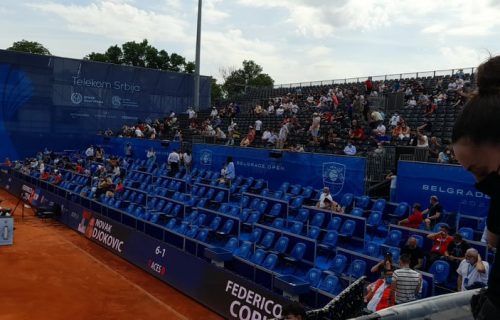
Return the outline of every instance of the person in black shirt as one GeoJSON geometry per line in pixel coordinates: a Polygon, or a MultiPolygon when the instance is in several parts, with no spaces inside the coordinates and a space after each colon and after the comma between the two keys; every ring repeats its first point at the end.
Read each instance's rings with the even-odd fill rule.
{"type": "Polygon", "coordinates": [[[432,230],[432,229],[439,219],[443,211],[443,207],[440,205],[439,200],[437,196],[434,195],[430,197],[430,207],[422,212],[423,216],[427,215],[427,218],[423,221],[425,221],[426,227],[428,230],[432,230]]]}
{"type": "Polygon", "coordinates": [[[419,270],[423,269],[423,262],[424,254],[423,250],[419,247],[417,245],[417,241],[414,237],[410,237],[407,241],[407,244],[403,247],[401,251],[401,255],[405,254],[409,256],[410,256],[410,268],[415,270],[419,270]]]}
{"type": "Polygon", "coordinates": [[[462,236],[458,233],[453,236],[454,241],[449,245],[445,254],[446,259],[450,261],[451,269],[453,270],[457,269],[460,263],[465,257],[465,252],[471,247],[467,242],[463,240],[462,236]]]}
{"type": "MultiPolygon", "coordinates": [[[[492,58],[479,66],[477,70],[476,81],[478,89],[471,97],[464,107],[462,113],[457,119],[453,128],[452,141],[455,155],[460,164],[474,175],[476,180],[476,189],[481,192],[490,196],[491,200],[487,220],[487,241],[490,246],[496,248],[499,242],[500,232],[500,132],[499,128],[500,120],[500,55],[492,58]]],[[[500,312],[500,256],[497,252],[488,282],[488,288],[486,294],[487,300],[474,298],[470,301],[474,318],[483,320],[498,319],[500,312]]]]}

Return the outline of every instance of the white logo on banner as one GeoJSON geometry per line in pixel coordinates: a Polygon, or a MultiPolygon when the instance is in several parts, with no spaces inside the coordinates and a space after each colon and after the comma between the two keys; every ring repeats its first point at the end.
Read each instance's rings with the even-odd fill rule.
{"type": "Polygon", "coordinates": [[[330,188],[331,194],[335,196],[341,192],[344,186],[345,180],[346,170],[346,166],[342,164],[334,162],[323,163],[323,181],[324,185],[330,188]]]}
{"type": "Polygon", "coordinates": [[[121,98],[118,96],[112,96],[112,105],[118,107],[121,105],[121,98]]]}
{"type": "Polygon", "coordinates": [[[73,104],[80,104],[83,100],[83,98],[81,94],[77,92],[71,94],[71,100],[73,104]]]}
{"type": "Polygon", "coordinates": [[[200,157],[200,163],[203,165],[207,166],[211,166],[212,162],[212,158],[213,154],[212,151],[204,149],[205,150],[201,150],[200,157]]]}

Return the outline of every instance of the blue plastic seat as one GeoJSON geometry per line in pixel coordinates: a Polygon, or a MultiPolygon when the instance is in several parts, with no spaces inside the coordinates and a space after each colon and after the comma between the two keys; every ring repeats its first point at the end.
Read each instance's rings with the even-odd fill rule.
{"type": "Polygon", "coordinates": [[[290,232],[296,234],[300,235],[302,231],[303,227],[303,223],[301,222],[294,222],[292,225],[291,229],[290,227],[290,232]]]}
{"type": "Polygon", "coordinates": [[[302,260],[306,250],[306,246],[304,243],[300,242],[299,242],[295,244],[295,245],[288,256],[285,259],[288,261],[292,262],[296,262],[302,260]]]}
{"type": "Polygon", "coordinates": [[[260,199],[258,198],[254,198],[250,203],[249,208],[253,210],[257,210],[260,203],[260,199]]]}
{"type": "Polygon", "coordinates": [[[363,209],[356,207],[352,209],[350,213],[351,215],[359,217],[363,217],[364,212],[363,209]]]}
{"type": "Polygon", "coordinates": [[[294,221],[298,221],[304,223],[308,220],[309,216],[309,210],[305,208],[301,208],[293,219],[294,221]]]}
{"type": "Polygon", "coordinates": [[[275,203],[272,207],[268,215],[275,217],[279,216],[280,215],[282,206],[281,203],[275,203]]]}
{"type": "Polygon", "coordinates": [[[351,262],[351,264],[347,272],[347,276],[351,276],[355,279],[357,279],[364,275],[366,270],[366,263],[364,260],[356,259],[351,262]]]}
{"type": "Polygon", "coordinates": [[[233,228],[234,224],[234,220],[230,219],[229,219],[225,221],[225,222],[221,228],[217,233],[220,235],[225,235],[230,234],[233,228]]]}
{"type": "Polygon", "coordinates": [[[268,202],[264,200],[260,202],[255,210],[259,212],[260,214],[264,214],[267,208],[268,204],[268,202]]]}
{"type": "Polygon", "coordinates": [[[332,294],[336,294],[338,290],[338,288],[339,280],[337,276],[333,275],[326,275],[320,282],[318,289],[319,289],[328,293],[332,294]]]}
{"type": "Polygon", "coordinates": [[[250,235],[249,240],[250,241],[254,243],[257,243],[259,241],[262,234],[262,229],[258,228],[255,228],[250,235]]]}
{"type": "Polygon", "coordinates": [[[363,209],[363,210],[367,209],[370,203],[370,197],[368,196],[361,196],[357,199],[356,203],[356,207],[363,209]]]}
{"type": "Polygon", "coordinates": [[[313,226],[311,227],[310,227],[308,231],[307,236],[308,237],[315,240],[318,238],[321,231],[322,230],[318,227],[313,226]]]}
{"type": "Polygon", "coordinates": [[[395,209],[393,213],[389,215],[389,216],[397,218],[402,218],[407,216],[409,212],[409,206],[407,202],[400,202],[395,209]]]}
{"type": "Polygon", "coordinates": [[[327,227],[327,230],[338,231],[341,225],[342,221],[343,220],[339,217],[335,216],[334,218],[333,216],[329,223],[327,227]]]}
{"type": "Polygon", "coordinates": [[[382,220],[382,213],[378,211],[372,211],[368,217],[366,222],[366,226],[370,228],[375,228],[379,226],[382,220]]]}
{"type": "Polygon", "coordinates": [[[206,242],[208,237],[208,230],[204,229],[203,229],[199,231],[196,237],[196,240],[203,241],[201,242],[206,242]]]}
{"type": "Polygon", "coordinates": [[[387,246],[399,247],[401,240],[402,236],[402,232],[399,230],[391,230],[388,234],[384,242],[384,244],[389,245],[387,246]]]}
{"type": "Polygon", "coordinates": [[[313,217],[310,223],[311,226],[321,227],[325,219],[325,213],[321,212],[317,212],[313,217]]]}
{"type": "Polygon", "coordinates": [[[276,268],[278,260],[278,258],[276,254],[270,253],[272,254],[268,254],[262,264],[262,267],[272,271],[276,268]]]}
{"type": "Polygon", "coordinates": [[[230,204],[224,203],[219,207],[218,211],[222,213],[228,214],[232,208],[230,208],[232,207],[228,205],[230,204]]]}
{"type": "Polygon", "coordinates": [[[386,200],[382,198],[376,200],[371,209],[371,211],[374,211],[383,212],[385,208],[386,204],[386,200]]]}
{"type": "Polygon", "coordinates": [[[223,191],[219,191],[215,197],[215,199],[213,201],[216,203],[221,203],[225,201],[225,192],[223,191]]]}
{"type": "Polygon", "coordinates": [[[351,207],[353,202],[354,198],[353,194],[349,193],[345,193],[342,197],[340,201],[339,205],[344,208],[348,208],[351,207]]]}
{"type": "Polygon", "coordinates": [[[347,265],[347,258],[346,256],[341,254],[337,254],[333,259],[331,266],[327,269],[330,271],[338,275],[342,274],[345,269],[347,265]]]}
{"type": "Polygon", "coordinates": [[[190,238],[194,238],[196,235],[199,229],[199,226],[192,225],[186,232],[185,235],[186,236],[190,238]]]}
{"type": "Polygon", "coordinates": [[[446,282],[448,278],[450,271],[450,267],[448,262],[443,260],[438,260],[433,263],[429,269],[429,273],[430,273],[434,275],[434,282],[437,284],[442,284],[446,282]]]}
{"type": "Polygon", "coordinates": [[[196,219],[192,222],[194,225],[198,225],[199,226],[203,225],[206,219],[206,215],[204,214],[199,214],[196,219]]]}
{"type": "Polygon", "coordinates": [[[261,248],[267,249],[271,247],[274,241],[275,235],[275,233],[271,231],[268,231],[264,236],[261,241],[258,247],[263,247],[261,248]]]}
{"type": "Polygon", "coordinates": [[[400,248],[396,247],[388,247],[387,250],[387,252],[391,253],[392,257],[392,259],[393,263],[398,264],[399,264],[400,252],[400,248]]]}
{"type": "Polygon", "coordinates": [[[276,253],[282,254],[285,253],[288,247],[289,242],[289,238],[285,236],[281,236],[276,242],[272,251],[276,253]]]}
{"type": "Polygon", "coordinates": [[[352,220],[349,219],[344,221],[339,231],[339,236],[346,237],[351,237],[354,233],[356,226],[356,222],[352,220]]]}
{"type": "Polygon", "coordinates": [[[305,279],[310,285],[310,286],[315,288],[318,287],[319,284],[321,279],[321,270],[320,270],[316,268],[311,268],[306,274],[305,279]]]}
{"type": "Polygon", "coordinates": [[[236,250],[238,246],[238,242],[239,242],[237,238],[235,237],[231,237],[226,243],[224,247],[224,249],[230,251],[232,254],[236,250]]]}
{"type": "Polygon", "coordinates": [[[251,257],[250,260],[253,263],[259,265],[263,262],[266,255],[266,253],[265,251],[261,249],[257,249],[251,257]]]}
{"type": "Polygon", "coordinates": [[[250,242],[244,241],[239,248],[236,249],[233,254],[236,256],[243,258],[247,258],[249,257],[252,246],[252,243],[250,242]]]}
{"type": "Polygon", "coordinates": [[[173,230],[175,227],[176,223],[176,219],[174,218],[170,219],[166,224],[165,227],[168,229],[173,230]]]}
{"type": "Polygon", "coordinates": [[[271,226],[274,228],[279,229],[284,229],[285,225],[284,219],[280,218],[275,218],[271,226]]]}
{"type": "Polygon", "coordinates": [[[380,254],[380,244],[375,242],[367,242],[364,250],[366,255],[373,257],[378,257],[380,254]]]}
{"type": "Polygon", "coordinates": [[[298,185],[292,185],[290,188],[290,189],[289,193],[293,195],[294,196],[298,196],[300,193],[302,189],[302,186],[297,184],[298,185]]]}
{"type": "Polygon", "coordinates": [[[241,208],[246,208],[248,206],[250,199],[248,196],[242,196],[240,200],[240,204],[239,202],[241,208]]]}
{"type": "Polygon", "coordinates": [[[304,198],[301,196],[299,196],[295,198],[289,206],[289,209],[294,210],[298,210],[302,205],[304,201],[304,198]]]}
{"type": "MultiPolygon", "coordinates": [[[[240,215],[240,208],[236,207],[232,207],[228,213],[229,215],[237,217],[240,215]]],[[[247,217],[248,219],[248,216],[247,217]]]]}
{"type": "Polygon", "coordinates": [[[217,230],[219,228],[221,221],[221,217],[219,216],[215,216],[217,217],[214,217],[210,224],[209,223],[208,229],[214,231],[212,230],[217,230]]]}
{"type": "Polygon", "coordinates": [[[463,227],[459,229],[458,232],[463,238],[463,239],[468,240],[473,240],[474,236],[474,232],[472,228],[468,227],[463,227]]]}
{"type": "Polygon", "coordinates": [[[278,190],[284,193],[286,193],[288,190],[290,186],[290,183],[288,182],[283,182],[281,186],[280,186],[278,190]]]}
{"type": "Polygon", "coordinates": [[[322,240],[320,244],[317,245],[321,247],[323,247],[322,248],[330,250],[336,247],[337,242],[338,238],[338,235],[336,231],[327,231],[322,240]]]}
{"type": "Polygon", "coordinates": [[[409,237],[411,237],[415,238],[417,243],[417,247],[422,248],[424,243],[424,239],[421,235],[413,234],[409,237]]]}
{"type": "Polygon", "coordinates": [[[255,212],[251,214],[250,215],[246,221],[246,224],[252,225],[258,222],[260,218],[260,214],[255,212]]]}

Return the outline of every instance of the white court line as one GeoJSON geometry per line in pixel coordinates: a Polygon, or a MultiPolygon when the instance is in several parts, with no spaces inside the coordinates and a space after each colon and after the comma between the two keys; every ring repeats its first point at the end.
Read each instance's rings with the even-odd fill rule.
{"type": "Polygon", "coordinates": [[[96,258],[86,251],[82,249],[70,241],[66,239],[59,235],[56,236],[60,237],[64,241],[70,244],[77,249],[82,252],[96,262],[115,274],[123,280],[146,295],[153,300],[164,307],[164,308],[173,313],[179,318],[177,319],[186,320],[191,320],[180,313],[167,304],[166,304],[144,289],[140,286],[132,282],[124,276],[96,258]]]}

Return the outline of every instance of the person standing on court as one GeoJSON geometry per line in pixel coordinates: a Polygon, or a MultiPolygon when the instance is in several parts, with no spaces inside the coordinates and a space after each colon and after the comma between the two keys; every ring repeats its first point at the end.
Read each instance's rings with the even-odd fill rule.
{"type": "MultiPolygon", "coordinates": [[[[500,55],[491,58],[479,66],[477,70],[477,92],[467,101],[461,114],[456,121],[453,129],[452,140],[453,148],[456,158],[463,167],[474,175],[476,182],[476,189],[483,193],[488,195],[491,199],[487,220],[487,243],[495,248],[498,246],[500,234],[500,55]]],[[[495,259],[488,282],[488,288],[486,292],[486,299],[480,299],[473,297],[471,304],[474,317],[481,320],[498,319],[500,314],[500,255],[496,254],[495,259]]]]}

